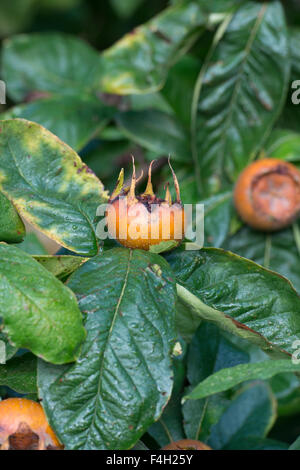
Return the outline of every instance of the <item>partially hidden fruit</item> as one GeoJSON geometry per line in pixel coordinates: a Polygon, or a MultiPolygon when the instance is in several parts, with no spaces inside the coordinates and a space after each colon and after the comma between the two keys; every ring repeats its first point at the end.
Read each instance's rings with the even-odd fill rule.
{"type": "Polygon", "coordinates": [[[210,447],[200,441],[188,439],[183,439],[178,441],[169,444],[162,448],[162,450],[212,450],[210,447]]]}
{"type": "Polygon", "coordinates": [[[48,423],[42,407],[39,403],[23,398],[9,398],[0,402],[0,450],[59,450],[63,448],[48,423]]]}
{"type": "Polygon", "coordinates": [[[122,168],[116,188],[112,194],[107,206],[106,213],[106,219],[109,235],[121,244],[129,248],[149,250],[151,246],[158,245],[162,242],[174,242],[174,246],[178,245],[182,240],[184,236],[185,222],[185,216],[183,207],[181,203],[180,196],[179,185],[175,174],[169,162],[172,173],[176,191],[176,201],[172,202],[170,191],[167,185],[165,199],[157,198],[153,191],[152,183],[151,179],[152,161],[149,167],[148,181],[146,189],[144,193],[140,195],[136,195],[135,188],[137,180],[135,172],[134,159],[133,160],[133,172],[130,186],[124,188],[124,172],[122,168]]]}
{"type": "Polygon", "coordinates": [[[234,192],[234,200],[235,206],[242,220],[250,226],[261,231],[275,231],[286,227],[292,223],[300,214],[300,173],[298,169],[290,163],[276,159],[260,159],[249,165],[240,175],[236,184],[234,192]]]}

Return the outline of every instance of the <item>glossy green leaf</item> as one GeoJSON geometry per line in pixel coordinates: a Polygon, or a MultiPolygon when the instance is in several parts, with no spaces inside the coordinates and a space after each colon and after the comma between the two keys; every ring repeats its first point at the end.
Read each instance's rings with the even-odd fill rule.
{"type": "Polygon", "coordinates": [[[0,385],[8,387],[17,392],[22,394],[33,393],[37,393],[37,358],[29,352],[21,356],[13,358],[4,365],[0,365],[0,385]]]}
{"type": "Polygon", "coordinates": [[[8,198],[12,200],[20,214],[22,215],[38,229],[65,247],[81,254],[91,256],[98,252],[98,245],[95,233],[95,221],[97,206],[107,200],[107,195],[101,182],[72,149],[47,130],[36,123],[20,119],[0,121],[0,150],[1,154],[0,167],[0,188],[8,198]]]}
{"type": "MultiPolygon", "coordinates": [[[[237,364],[248,362],[249,358],[248,354],[227,339],[218,328],[210,323],[203,322],[196,332],[190,345],[189,350],[187,368],[187,378],[190,384],[188,391],[193,389],[199,382],[206,379],[215,372],[226,367],[231,367],[237,364]]],[[[202,400],[192,401],[188,401],[183,405],[184,425],[185,433],[188,438],[206,442],[209,436],[212,426],[217,423],[223,413],[228,406],[230,402],[224,395],[219,394],[202,400]]]]}
{"type": "Polygon", "coordinates": [[[185,399],[190,399],[195,400],[206,397],[210,395],[228,390],[248,380],[265,380],[269,379],[275,375],[286,372],[300,372],[300,365],[293,364],[292,360],[276,360],[274,361],[265,361],[260,363],[246,364],[240,364],[233,367],[225,368],[222,369],[209,376],[195,387],[192,392],[186,395],[185,399]]]}
{"type": "Polygon", "coordinates": [[[208,443],[212,448],[217,450],[221,449],[234,448],[234,444],[242,440],[257,438],[264,438],[267,434],[274,423],[276,416],[276,402],[269,387],[263,383],[249,385],[244,391],[239,392],[216,425],[212,429],[211,435],[208,443]]]}
{"type": "Polygon", "coordinates": [[[119,94],[150,93],[162,87],[166,78],[168,69],[175,60],[192,45],[203,30],[208,20],[201,7],[197,1],[185,1],[178,5],[168,8],[145,24],[135,29],[103,53],[102,60],[103,73],[101,79],[101,87],[106,92],[119,94]]]}
{"type": "Polygon", "coordinates": [[[177,275],[178,282],[182,284],[178,288],[178,294],[181,301],[197,315],[201,318],[211,321],[220,327],[234,334],[249,340],[270,353],[280,354],[285,351],[293,354],[293,342],[300,338],[300,298],[289,282],[278,274],[263,268],[255,263],[220,249],[209,248],[198,251],[175,251],[169,254],[167,258],[177,275]]]}
{"type": "Polygon", "coordinates": [[[300,257],[298,249],[296,245],[294,231],[290,228],[274,233],[267,234],[253,230],[245,226],[234,235],[226,240],[223,247],[239,255],[252,260],[265,267],[277,272],[290,280],[298,292],[300,292],[300,274],[299,269],[300,257]]]}
{"type": "Polygon", "coordinates": [[[85,336],[81,315],[74,294],[28,254],[23,251],[11,245],[2,244],[0,246],[0,315],[3,319],[4,327],[3,331],[6,333],[13,345],[31,350],[35,354],[51,362],[58,364],[74,361],[79,354],[79,348],[85,336]]]}
{"type": "Polygon", "coordinates": [[[90,141],[93,136],[105,126],[114,113],[114,109],[104,105],[97,96],[89,95],[84,96],[74,94],[74,96],[66,96],[60,95],[50,98],[37,100],[30,103],[16,106],[1,115],[1,119],[23,118],[37,123],[45,127],[56,135],[62,140],[76,150],[79,151],[90,141]]]}
{"type": "Polygon", "coordinates": [[[84,263],[88,258],[78,257],[80,256],[64,255],[37,255],[33,257],[46,269],[59,279],[64,280],[84,263]]]}
{"type": "Polygon", "coordinates": [[[152,423],[158,419],[171,394],[172,386],[172,374],[170,357],[171,347],[175,336],[174,325],[175,303],[175,286],[169,266],[160,256],[142,251],[117,248],[89,260],[73,274],[68,282],[68,286],[76,293],[81,310],[85,315],[85,327],[87,331],[87,338],[83,346],[81,355],[75,365],[64,367],[53,367],[44,362],[39,364],[39,385],[44,407],[51,424],[67,449],[130,449],[152,423]]]}
{"type": "Polygon", "coordinates": [[[233,17],[223,37],[212,51],[200,74],[194,98],[193,142],[196,149],[195,160],[199,160],[201,187],[205,195],[205,190],[213,185],[219,185],[227,179],[234,180],[260,147],[283,107],[289,79],[288,38],[283,10],[279,1],[263,2],[248,2],[242,6],[233,17]]]}
{"type": "Polygon", "coordinates": [[[76,94],[80,97],[86,92],[92,92],[99,77],[100,60],[98,53],[87,44],[79,38],[57,33],[36,33],[18,35],[5,40],[2,56],[2,63],[3,77],[7,85],[8,95],[16,102],[23,101],[31,92],[47,92],[60,95],[72,95],[76,94]]]}
{"type": "Polygon", "coordinates": [[[146,148],[163,155],[170,155],[175,159],[181,161],[187,161],[191,160],[191,153],[189,144],[188,135],[182,125],[171,115],[155,110],[146,110],[142,111],[130,111],[119,114],[117,121],[126,136],[146,148]]]}
{"type": "Polygon", "coordinates": [[[8,243],[17,243],[21,242],[24,238],[25,234],[25,229],[24,225],[15,208],[11,202],[7,198],[4,194],[0,193],[0,241],[4,241],[8,243]]]}

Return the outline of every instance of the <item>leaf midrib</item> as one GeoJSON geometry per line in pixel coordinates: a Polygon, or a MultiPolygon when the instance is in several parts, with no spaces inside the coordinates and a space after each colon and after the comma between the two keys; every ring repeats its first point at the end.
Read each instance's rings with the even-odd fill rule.
{"type": "Polygon", "coordinates": [[[229,112],[226,120],[226,124],[221,137],[220,142],[220,166],[221,170],[224,166],[225,150],[225,143],[227,136],[227,132],[232,122],[233,113],[235,108],[236,102],[241,86],[244,68],[247,62],[257,35],[258,31],[260,27],[267,9],[268,5],[265,3],[261,8],[254,25],[246,45],[245,52],[245,56],[242,61],[237,74],[237,78],[234,87],[231,99],[228,108],[229,108],[229,112]]]}
{"type": "MultiPolygon", "coordinates": [[[[113,329],[125,291],[127,286],[130,269],[131,262],[133,254],[133,250],[130,249],[129,253],[124,281],[120,295],[116,306],[114,311],[110,329],[106,340],[104,344],[102,357],[100,360],[100,367],[98,383],[95,403],[93,415],[89,428],[91,430],[95,423],[96,416],[97,406],[101,392],[102,379],[104,370],[105,357],[107,349],[112,333],[113,329]]],[[[90,436],[89,430],[84,443],[84,447],[85,447],[90,436]]]]}

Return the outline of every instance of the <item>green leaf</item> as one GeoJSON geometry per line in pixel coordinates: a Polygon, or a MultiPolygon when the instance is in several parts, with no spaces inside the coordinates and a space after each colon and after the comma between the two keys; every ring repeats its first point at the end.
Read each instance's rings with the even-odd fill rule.
{"type": "Polygon", "coordinates": [[[206,397],[210,395],[228,390],[241,383],[250,380],[266,380],[278,374],[286,372],[300,372],[300,365],[293,364],[293,362],[289,360],[275,360],[273,361],[264,361],[260,363],[246,364],[241,364],[231,367],[222,369],[211,375],[204,380],[195,387],[192,392],[188,394],[185,398],[187,401],[189,399],[194,400],[206,397]]]}
{"type": "MultiPolygon", "coordinates": [[[[240,6],[243,2],[244,4],[246,0],[215,0],[212,2],[208,2],[205,0],[197,0],[199,5],[201,5],[206,13],[209,14],[216,14],[227,13],[231,11],[238,6],[240,6]]],[[[171,0],[172,4],[180,3],[183,0],[171,0]]]]}
{"type": "Polygon", "coordinates": [[[81,315],[73,293],[29,255],[23,251],[11,245],[2,244],[0,246],[0,312],[4,325],[4,331],[14,346],[25,348],[48,361],[58,364],[74,361],[78,355],[80,346],[85,336],[81,315]]]}
{"type": "Polygon", "coordinates": [[[67,449],[130,449],[154,421],[158,419],[170,397],[172,388],[172,373],[170,357],[171,346],[175,337],[174,320],[176,293],[171,271],[167,263],[160,256],[142,251],[117,248],[108,251],[88,261],[73,274],[68,282],[68,286],[76,293],[81,310],[85,315],[85,327],[87,331],[87,338],[83,346],[81,355],[76,364],[66,367],[54,367],[42,361],[39,366],[39,387],[44,407],[51,424],[67,449]]]}
{"type": "Polygon", "coordinates": [[[291,72],[292,76],[292,80],[298,80],[300,75],[300,69],[299,65],[300,57],[300,53],[299,49],[300,45],[300,28],[298,27],[290,27],[289,30],[290,49],[290,53],[292,64],[292,70],[291,72]]]}
{"type": "Polygon", "coordinates": [[[205,319],[234,334],[249,340],[268,352],[279,356],[286,351],[293,354],[293,342],[299,338],[300,332],[300,318],[298,313],[300,308],[300,298],[289,282],[278,274],[265,269],[251,261],[220,249],[208,248],[197,251],[175,251],[169,254],[167,258],[177,276],[179,284],[178,293],[180,300],[197,315],[201,318],[205,319]]]}
{"type": "Polygon", "coordinates": [[[56,135],[67,144],[78,151],[82,149],[91,139],[94,135],[104,127],[116,111],[112,108],[104,105],[97,96],[89,95],[84,96],[80,95],[68,96],[59,95],[46,99],[40,99],[27,104],[16,106],[0,115],[1,119],[23,118],[37,123],[45,127],[56,135]]]}
{"type": "Polygon", "coordinates": [[[226,180],[234,180],[255,154],[261,145],[279,115],[285,100],[289,77],[288,39],[284,13],[279,0],[266,3],[248,2],[237,11],[229,25],[224,36],[212,50],[200,73],[194,97],[193,112],[193,136],[195,161],[199,161],[201,177],[201,188],[204,193],[213,185],[218,187],[226,180]]]}
{"type": "Polygon", "coordinates": [[[269,382],[273,392],[277,400],[278,404],[278,416],[290,416],[296,414],[300,412],[300,376],[292,373],[285,373],[274,376],[269,382]]]}
{"type": "Polygon", "coordinates": [[[15,208],[11,202],[7,198],[4,194],[0,193],[0,240],[9,243],[20,243],[24,239],[25,233],[25,227],[15,208]]]}
{"type": "Polygon", "coordinates": [[[37,393],[37,358],[29,352],[21,356],[13,358],[4,365],[0,365],[0,385],[8,387],[17,392],[22,394],[33,393],[37,393]]]}
{"type": "Polygon", "coordinates": [[[230,229],[231,218],[232,214],[232,191],[226,191],[201,201],[200,204],[204,204],[204,224],[205,246],[221,247],[227,237],[230,229]]]}
{"type": "Polygon", "coordinates": [[[186,55],[181,58],[179,62],[174,65],[169,71],[165,85],[161,91],[161,95],[165,98],[181,123],[185,125],[188,130],[190,128],[191,108],[195,83],[199,72],[200,66],[199,60],[190,55],[186,55]]]}
{"type": "Polygon", "coordinates": [[[188,161],[190,158],[190,150],[188,136],[182,125],[171,115],[155,110],[146,110],[142,111],[130,111],[119,114],[116,121],[123,131],[125,135],[142,146],[159,154],[166,155],[170,155],[175,159],[181,161],[188,161]]]}
{"type": "Polygon", "coordinates": [[[127,18],[134,14],[134,13],[138,7],[142,4],[143,0],[128,0],[124,1],[116,0],[110,0],[110,3],[113,8],[116,12],[121,18],[127,18]]]}
{"type": "MultiPolygon", "coordinates": [[[[249,361],[249,355],[242,350],[226,338],[216,326],[204,321],[197,330],[189,347],[187,377],[191,386],[187,390],[192,390],[200,381],[205,379],[215,372],[226,367],[231,367],[235,365],[249,361]]],[[[217,423],[230,402],[225,396],[220,394],[203,400],[191,401],[185,402],[183,406],[184,423],[184,427],[187,438],[207,442],[212,426],[217,423]]]]}
{"type": "Polygon", "coordinates": [[[226,450],[288,450],[288,443],[282,442],[276,440],[263,438],[257,438],[249,437],[245,439],[241,439],[238,437],[234,440],[227,446],[226,445],[226,450]]]}
{"type": "Polygon", "coordinates": [[[0,28],[1,34],[0,32],[1,38],[19,31],[27,27],[31,23],[34,12],[34,5],[36,2],[36,0],[15,0],[13,4],[10,0],[2,0],[1,3],[0,28]]]}
{"type": "Polygon", "coordinates": [[[73,150],[44,128],[35,123],[20,119],[0,121],[0,150],[1,154],[0,167],[0,188],[8,198],[12,200],[20,214],[24,216],[36,228],[65,247],[81,254],[91,256],[98,252],[98,245],[95,233],[95,221],[97,206],[107,200],[107,195],[101,182],[83,162],[73,150]]]}
{"type": "Polygon", "coordinates": [[[155,439],[160,448],[163,447],[173,441],[177,441],[185,438],[183,427],[183,420],[181,408],[181,401],[185,380],[185,373],[186,371],[185,362],[182,357],[174,360],[174,384],[171,398],[159,420],[152,425],[147,431],[148,434],[155,439]]]}
{"type": "Polygon", "coordinates": [[[300,292],[300,275],[299,270],[300,256],[295,241],[293,230],[289,228],[276,233],[265,234],[261,232],[255,231],[245,226],[231,237],[226,240],[223,247],[239,255],[252,260],[259,264],[284,276],[291,281],[298,292],[300,292]]]}
{"type": "Polygon", "coordinates": [[[149,251],[153,253],[157,253],[158,254],[163,252],[168,251],[178,246],[178,242],[170,240],[169,241],[165,241],[161,242],[157,245],[151,245],[149,251]]]}
{"type": "MultiPolygon", "coordinates": [[[[10,359],[14,356],[18,349],[18,348],[12,345],[9,341],[6,334],[3,333],[0,328],[0,364],[4,364],[10,359]]],[[[2,323],[1,321],[0,326],[1,327],[2,327],[2,323]]]]}
{"type": "Polygon", "coordinates": [[[208,444],[214,449],[223,449],[234,448],[234,444],[241,440],[257,438],[264,438],[267,434],[275,421],[276,415],[276,402],[269,387],[263,383],[258,383],[247,387],[244,391],[239,392],[216,425],[212,429],[211,435],[208,444]]]}
{"type": "Polygon", "coordinates": [[[43,266],[43,267],[49,271],[56,277],[61,280],[65,280],[68,277],[85,262],[88,258],[81,257],[69,255],[37,255],[33,257],[43,266]]]}
{"type": "Polygon", "coordinates": [[[114,188],[114,185],[119,175],[120,157],[136,153],[135,152],[136,148],[134,143],[124,139],[122,140],[100,140],[98,147],[87,149],[87,153],[82,155],[83,160],[94,173],[100,176],[101,180],[108,179],[108,182],[111,186],[111,192],[114,188]]]}
{"type": "Polygon", "coordinates": [[[46,249],[42,243],[34,232],[31,232],[26,234],[24,241],[18,245],[18,249],[19,248],[23,250],[27,253],[33,255],[47,255],[48,253],[46,249]]]}
{"type": "Polygon", "coordinates": [[[167,114],[172,115],[174,114],[172,108],[160,92],[152,92],[154,93],[140,94],[132,95],[127,99],[130,100],[130,109],[134,111],[141,111],[150,109],[160,111],[167,114]]]}
{"type": "Polygon", "coordinates": [[[169,68],[194,42],[203,30],[208,21],[197,1],[185,1],[178,5],[168,8],[145,24],[135,29],[103,53],[102,58],[103,73],[101,79],[101,86],[104,91],[123,95],[139,93],[149,93],[157,90],[163,86],[169,68]]]}
{"type": "Polygon", "coordinates": [[[300,450],[300,435],[296,440],[289,448],[289,450],[300,450]]]}
{"type": "Polygon", "coordinates": [[[144,450],[149,450],[146,446],[142,441],[138,441],[134,446],[132,449],[133,451],[135,450],[139,451],[144,450]]]}
{"type": "Polygon", "coordinates": [[[100,59],[98,53],[87,44],[79,38],[58,33],[36,33],[18,35],[5,40],[2,56],[2,64],[3,78],[7,84],[7,92],[11,99],[17,102],[23,101],[32,91],[47,92],[60,95],[82,96],[86,92],[92,92],[99,77],[100,59]]]}
{"type": "Polygon", "coordinates": [[[300,161],[300,134],[289,130],[277,129],[273,130],[264,146],[264,149],[261,155],[268,158],[275,158],[292,162],[297,165],[300,161]]]}

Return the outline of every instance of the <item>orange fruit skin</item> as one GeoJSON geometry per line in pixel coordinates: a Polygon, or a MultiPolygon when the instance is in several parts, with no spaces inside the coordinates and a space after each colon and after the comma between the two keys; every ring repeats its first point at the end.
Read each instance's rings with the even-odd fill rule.
{"type": "Polygon", "coordinates": [[[185,222],[185,216],[183,208],[180,204],[175,203],[170,206],[166,203],[157,204],[156,208],[153,211],[151,220],[151,214],[143,202],[137,202],[131,205],[126,202],[126,198],[121,198],[114,201],[108,205],[106,212],[106,218],[108,231],[113,238],[115,237],[119,243],[128,248],[149,250],[151,245],[157,245],[163,241],[176,241],[180,243],[184,236],[185,222]]]}
{"type": "Polygon", "coordinates": [[[183,439],[178,441],[169,444],[162,448],[162,450],[212,450],[210,447],[200,441],[188,439],[183,439]]]}
{"type": "Polygon", "coordinates": [[[291,224],[300,215],[300,173],[298,169],[290,163],[276,159],[262,159],[256,161],[248,166],[240,175],[235,186],[234,195],[234,203],[237,211],[244,222],[250,226],[256,229],[269,232],[279,230],[291,224]]]}
{"type": "Polygon", "coordinates": [[[9,398],[0,402],[0,450],[8,450],[10,447],[10,439],[12,435],[16,435],[16,439],[19,450],[26,450],[26,446],[30,444],[32,432],[37,436],[35,450],[45,450],[48,448],[62,449],[63,447],[58,440],[52,429],[48,423],[43,408],[39,403],[23,398],[9,398]]]}

